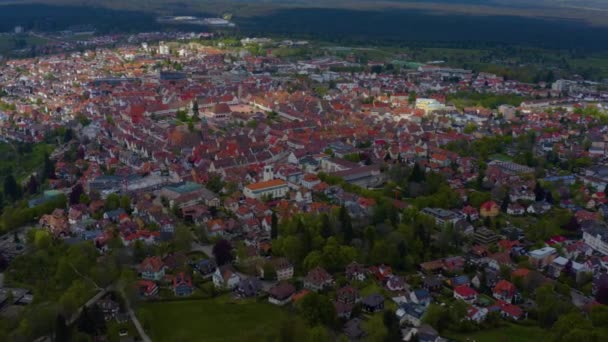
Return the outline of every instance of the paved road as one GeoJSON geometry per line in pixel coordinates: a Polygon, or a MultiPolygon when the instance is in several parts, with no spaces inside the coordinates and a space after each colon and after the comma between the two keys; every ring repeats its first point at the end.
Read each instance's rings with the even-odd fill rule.
{"type": "Polygon", "coordinates": [[[79,308],[77,312],[67,321],[68,326],[69,325],[73,324],[80,315],[84,307],[90,307],[94,304],[104,296],[114,287],[112,285],[102,290],[95,295],[91,298],[83,305],[79,308]]]}
{"type": "Polygon", "coordinates": [[[201,252],[205,254],[210,258],[214,257],[212,252],[213,246],[211,245],[204,245],[194,242],[192,244],[191,251],[196,252],[201,252]]]}
{"type": "Polygon", "coordinates": [[[129,309],[129,315],[141,338],[144,342],[152,342],[152,341],[143,328],[137,317],[129,305],[128,311],[129,309]]]}

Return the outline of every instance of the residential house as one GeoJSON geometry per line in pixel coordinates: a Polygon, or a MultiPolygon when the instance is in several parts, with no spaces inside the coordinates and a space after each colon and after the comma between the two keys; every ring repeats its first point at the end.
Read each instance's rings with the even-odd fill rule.
{"type": "Polygon", "coordinates": [[[364,310],[371,313],[380,311],[384,310],[384,304],[385,298],[380,294],[375,293],[377,294],[372,294],[362,299],[361,302],[363,310],[364,310]]]}
{"type": "Polygon", "coordinates": [[[479,219],[479,211],[475,208],[469,205],[466,205],[461,211],[464,216],[472,221],[479,219]]]}
{"type": "Polygon", "coordinates": [[[462,300],[470,304],[476,301],[478,293],[472,288],[468,286],[464,285],[462,285],[454,288],[453,293],[454,298],[462,300]]]}
{"type": "Polygon", "coordinates": [[[426,306],[416,304],[412,303],[402,303],[398,308],[395,313],[401,324],[406,324],[411,325],[416,327],[420,326],[423,317],[426,311],[426,306]]]}
{"type": "Polygon", "coordinates": [[[422,289],[416,289],[410,293],[410,299],[413,303],[418,304],[425,306],[429,305],[431,301],[431,297],[430,293],[426,290],[422,289]]]}
{"type": "Polygon", "coordinates": [[[516,295],[517,290],[514,284],[504,279],[499,281],[494,287],[492,291],[493,291],[493,297],[499,300],[504,301],[511,304],[513,300],[516,295]]]}
{"type": "Polygon", "coordinates": [[[44,215],[40,218],[39,223],[42,227],[47,229],[53,237],[58,238],[63,238],[67,237],[70,233],[69,223],[67,218],[63,209],[56,209],[50,214],[44,215]]]}
{"type": "Polygon", "coordinates": [[[417,335],[416,333],[417,341],[420,342],[436,342],[445,341],[439,335],[437,331],[427,324],[422,324],[417,330],[417,335]]]}
{"type": "Polygon", "coordinates": [[[334,305],[337,317],[343,319],[350,319],[354,306],[353,304],[336,301],[335,300],[334,305]]]}
{"type": "Polygon", "coordinates": [[[346,266],[345,272],[346,276],[347,279],[352,281],[353,280],[364,281],[366,278],[366,272],[367,274],[366,268],[362,265],[354,261],[352,262],[346,266]]]}
{"type": "Polygon", "coordinates": [[[190,275],[183,273],[185,272],[180,272],[174,276],[173,281],[173,289],[175,296],[182,297],[186,296],[190,296],[193,292],[194,288],[192,283],[192,279],[190,275]]]}
{"type": "Polygon", "coordinates": [[[500,208],[496,202],[492,201],[487,201],[482,204],[480,208],[480,216],[484,218],[487,217],[494,217],[498,215],[500,211],[500,208]]]}
{"type": "Polygon", "coordinates": [[[259,264],[258,269],[258,273],[261,278],[265,278],[265,269],[270,266],[274,271],[276,276],[275,277],[277,281],[281,281],[291,279],[294,273],[294,268],[292,264],[285,258],[275,258],[263,264],[259,264]]]}
{"type": "Polygon", "coordinates": [[[159,281],[165,276],[165,271],[166,267],[162,261],[160,257],[155,256],[153,257],[148,257],[143,260],[142,263],[138,266],[138,270],[140,274],[142,279],[148,280],[159,281]]]}
{"type": "Polygon", "coordinates": [[[118,314],[120,310],[120,304],[115,301],[109,298],[100,299],[97,303],[98,308],[102,311],[105,321],[109,321],[117,317],[118,314]]]}
{"type": "Polygon", "coordinates": [[[207,278],[212,276],[212,275],[215,271],[217,267],[215,261],[211,259],[202,259],[197,262],[193,264],[193,268],[200,273],[203,278],[207,278]]]}
{"type": "Polygon", "coordinates": [[[449,280],[450,285],[453,289],[454,288],[465,285],[470,287],[471,283],[469,276],[465,274],[465,275],[456,276],[450,279],[449,280]]]}
{"type": "Polygon", "coordinates": [[[363,339],[366,335],[366,333],[363,329],[363,322],[360,318],[355,318],[348,321],[345,325],[343,331],[346,337],[351,341],[355,341],[363,339]]]}
{"type": "Polygon", "coordinates": [[[483,322],[486,318],[489,312],[487,308],[485,308],[474,306],[469,306],[467,309],[467,319],[473,321],[477,323],[479,323],[483,322]]]}
{"type": "Polygon", "coordinates": [[[392,268],[389,266],[383,264],[379,266],[373,266],[369,269],[371,273],[375,276],[378,281],[384,282],[388,280],[389,278],[393,276],[392,272],[392,268]]]}
{"type": "Polygon", "coordinates": [[[545,202],[537,202],[530,204],[527,209],[527,213],[541,215],[546,213],[551,209],[551,205],[549,203],[545,202]]]}
{"type": "Polygon", "coordinates": [[[287,282],[279,282],[278,284],[270,288],[268,292],[269,294],[269,302],[273,304],[281,306],[286,304],[290,302],[293,296],[296,291],[295,287],[291,284],[287,282]]]}
{"type": "Polygon", "coordinates": [[[351,286],[346,286],[341,288],[336,291],[336,301],[339,302],[347,304],[355,304],[359,302],[360,300],[359,291],[355,288],[351,286]]]}
{"type": "Polygon", "coordinates": [[[141,279],[137,282],[137,286],[141,297],[152,297],[158,294],[159,288],[157,284],[154,281],[141,279]]]}
{"type": "Polygon", "coordinates": [[[608,255],[608,228],[598,225],[593,225],[583,230],[583,241],[592,248],[600,253],[604,255],[608,255]]]}
{"type": "Polygon", "coordinates": [[[385,285],[388,290],[395,292],[403,291],[407,289],[408,287],[403,277],[394,275],[393,275],[387,280],[385,285]]]}
{"type": "Polygon", "coordinates": [[[521,205],[517,203],[510,203],[507,208],[507,214],[515,216],[520,216],[525,214],[526,213],[526,209],[521,205]]]}
{"type": "Polygon", "coordinates": [[[529,260],[530,264],[538,269],[541,269],[549,265],[557,255],[556,249],[552,247],[543,247],[543,248],[535,250],[529,252],[529,260]]]}
{"type": "Polygon", "coordinates": [[[520,320],[525,318],[525,312],[518,306],[505,302],[499,299],[493,306],[489,308],[489,312],[499,311],[502,317],[514,320],[520,320]]]}
{"type": "Polygon", "coordinates": [[[424,289],[431,292],[435,292],[440,290],[442,286],[441,280],[436,276],[428,276],[424,278],[423,285],[424,289]]]}
{"type": "Polygon", "coordinates": [[[316,267],[308,272],[308,273],[304,279],[304,287],[312,291],[321,291],[331,286],[333,282],[333,278],[327,271],[320,267],[316,267]]]}
{"type": "Polygon", "coordinates": [[[234,269],[231,265],[224,265],[217,268],[213,274],[212,279],[214,284],[216,288],[230,289],[234,289],[238,284],[241,279],[234,269]]]}
{"type": "Polygon", "coordinates": [[[254,277],[249,277],[251,278],[244,279],[239,282],[235,290],[238,295],[243,298],[256,297],[262,289],[262,284],[259,279],[254,277]]]}

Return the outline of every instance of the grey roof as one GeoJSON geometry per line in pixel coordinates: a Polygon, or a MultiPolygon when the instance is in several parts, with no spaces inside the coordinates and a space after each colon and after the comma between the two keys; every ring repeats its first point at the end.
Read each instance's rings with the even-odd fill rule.
{"type": "Polygon", "coordinates": [[[375,293],[363,298],[362,303],[363,304],[367,306],[371,306],[373,307],[378,306],[383,303],[385,299],[381,294],[375,293]]]}

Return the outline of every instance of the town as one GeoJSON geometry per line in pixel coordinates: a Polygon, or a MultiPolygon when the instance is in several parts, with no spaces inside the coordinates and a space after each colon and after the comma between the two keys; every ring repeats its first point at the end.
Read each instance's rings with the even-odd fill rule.
{"type": "Polygon", "coordinates": [[[484,72],[451,67],[440,61],[414,61],[404,54],[372,59],[346,47],[310,49],[312,41],[269,38],[229,38],[207,33],[176,34],[144,33],[123,38],[95,36],[91,44],[53,45],[37,57],[8,59],[0,67],[0,130],[3,178],[0,253],[0,341],[82,341],[262,341],[431,341],[498,340],[537,341],[541,339],[599,341],[606,333],[608,290],[608,84],[577,77],[527,83],[484,72]]]}

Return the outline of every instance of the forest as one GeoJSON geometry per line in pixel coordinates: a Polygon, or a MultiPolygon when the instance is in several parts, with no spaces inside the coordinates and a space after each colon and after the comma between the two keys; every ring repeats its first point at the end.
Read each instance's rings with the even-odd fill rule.
{"type": "MultiPolygon", "coordinates": [[[[541,17],[527,17],[516,15],[468,15],[458,12],[440,14],[435,11],[421,9],[399,8],[394,9],[344,6],[337,8],[318,8],[266,5],[263,12],[258,10],[259,4],[240,3],[234,6],[235,13],[229,13],[238,27],[239,32],[245,35],[292,35],[308,39],[340,41],[347,43],[366,41],[401,43],[414,43],[439,44],[443,46],[499,46],[509,44],[565,49],[581,49],[589,51],[605,51],[608,47],[608,26],[592,26],[582,20],[548,19],[541,17]]],[[[55,6],[31,3],[2,5],[0,13],[0,31],[9,32],[16,26],[43,31],[64,30],[72,26],[87,24],[95,26],[98,32],[130,32],[181,29],[175,26],[158,24],[154,18],[159,14],[183,14],[205,16],[221,16],[223,7],[204,7],[185,4],[164,4],[158,8],[146,6],[135,9],[133,2],[120,6],[112,1],[101,8],[98,3],[84,7],[85,2],[62,1],[68,5],[55,6]]],[[[192,26],[183,28],[192,31],[192,26]]]]}

